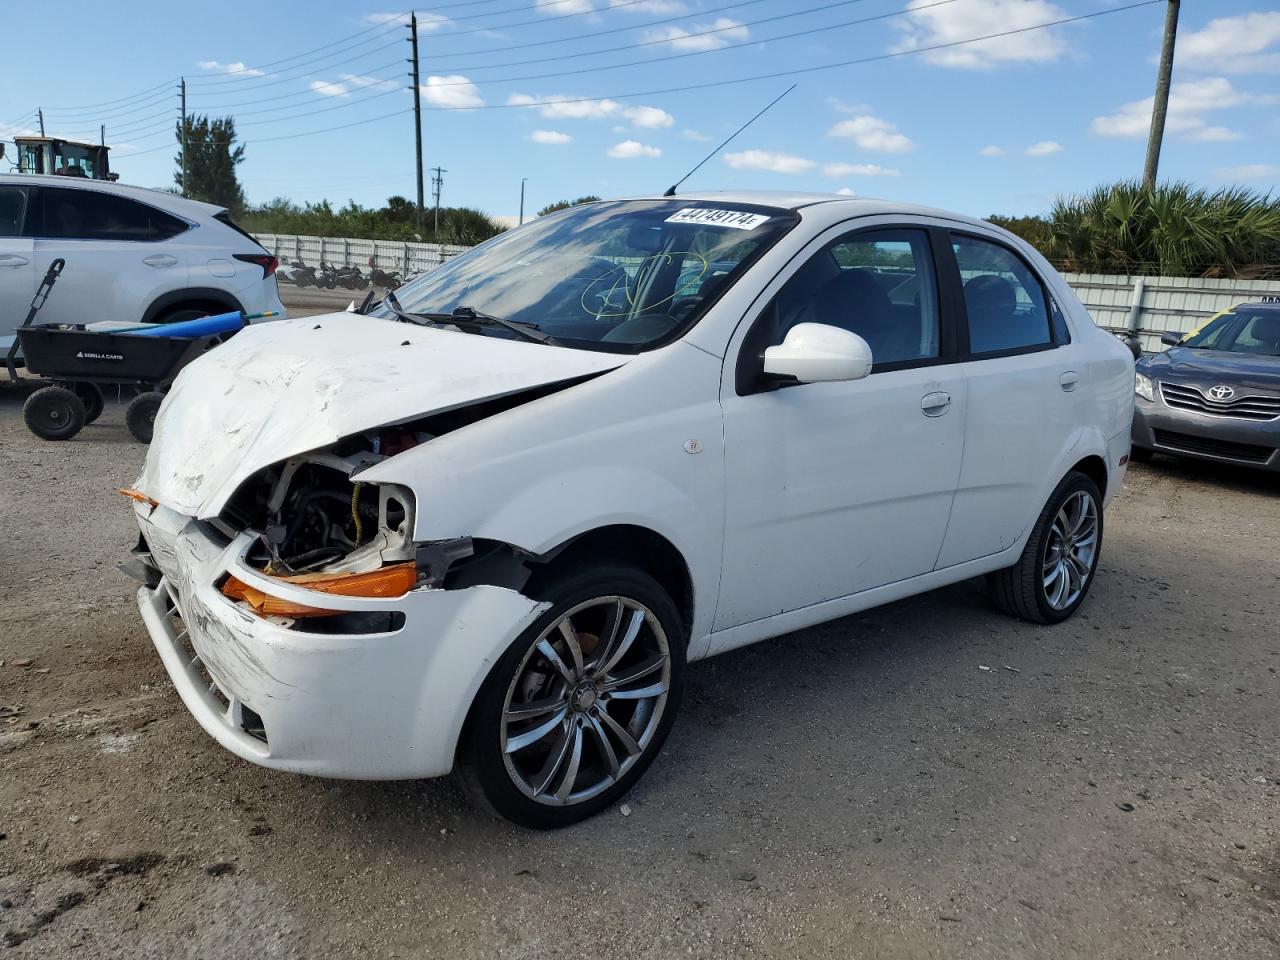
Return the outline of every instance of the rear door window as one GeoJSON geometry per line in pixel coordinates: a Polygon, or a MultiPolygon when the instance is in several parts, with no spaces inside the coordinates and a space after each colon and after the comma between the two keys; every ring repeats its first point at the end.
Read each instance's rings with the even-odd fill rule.
{"type": "Polygon", "coordinates": [[[972,236],[953,235],[953,249],[960,273],[967,316],[971,354],[983,354],[1048,345],[1053,342],[1050,314],[1043,284],[1021,257],[1002,245],[972,236]]]}
{"type": "Polygon", "coordinates": [[[23,236],[28,198],[27,190],[21,186],[0,185],[0,237],[6,238],[23,236]]]}
{"type": "Polygon", "coordinates": [[[44,223],[38,235],[48,238],[79,240],[156,241],[170,238],[188,229],[184,221],[144,204],[125,197],[92,190],[42,188],[40,192],[44,223]]]}

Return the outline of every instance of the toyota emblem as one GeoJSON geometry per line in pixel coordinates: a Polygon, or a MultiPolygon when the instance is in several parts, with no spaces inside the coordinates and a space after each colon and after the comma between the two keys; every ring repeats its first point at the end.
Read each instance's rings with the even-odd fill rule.
{"type": "Polygon", "coordinates": [[[1218,385],[1208,389],[1208,397],[1213,400],[1223,402],[1230,400],[1234,395],[1234,388],[1224,385],[1218,385]]]}

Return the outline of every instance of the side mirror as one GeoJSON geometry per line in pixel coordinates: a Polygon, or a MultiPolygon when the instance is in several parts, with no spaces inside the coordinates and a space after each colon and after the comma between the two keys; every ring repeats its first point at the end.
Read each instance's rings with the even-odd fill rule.
{"type": "Polygon", "coordinates": [[[1143,353],[1141,341],[1138,337],[1131,335],[1127,335],[1120,338],[1132,354],[1135,362],[1142,358],[1143,353]]]}
{"type": "Polygon", "coordinates": [[[1173,331],[1167,331],[1161,334],[1161,343],[1170,346],[1177,346],[1182,340],[1183,334],[1173,331]]]}
{"type": "Polygon", "coordinates": [[[829,325],[807,322],[797,324],[787,333],[782,344],[769,347],[764,351],[764,373],[769,376],[793,379],[800,382],[845,381],[862,379],[869,375],[873,361],[871,349],[865,340],[853,332],[829,325]]]}

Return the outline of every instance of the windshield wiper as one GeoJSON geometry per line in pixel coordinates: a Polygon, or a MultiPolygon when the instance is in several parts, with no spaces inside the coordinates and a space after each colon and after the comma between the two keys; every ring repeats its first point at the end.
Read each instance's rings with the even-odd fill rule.
{"type": "Polygon", "coordinates": [[[542,332],[537,324],[523,321],[513,321],[478,311],[469,306],[459,306],[453,311],[452,317],[468,321],[500,326],[536,342],[555,345],[557,342],[554,337],[542,332]]]}
{"type": "Polygon", "coordinates": [[[394,293],[389,291],[384,301],[395,316],[400,320],[424,326],[436,324],[468,324],[500,326],[534,342],[555,345],[559,342],[551,336],[540,331],[536,324],[514,321],[477,311],[470,307],[464,306],[456,308],[453,313],[431,312],[410,312],[403,309],[394,293]]]}

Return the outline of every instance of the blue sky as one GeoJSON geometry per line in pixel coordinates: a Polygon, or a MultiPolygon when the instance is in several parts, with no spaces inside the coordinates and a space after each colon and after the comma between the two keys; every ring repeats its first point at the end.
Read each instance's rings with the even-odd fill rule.
{"type": "MultiPolygon", "coordinates": [[[[798,88],[690,180],[689,187],[842,191],[928,203],[977,215],[1044,212],[1055,196],[1141,173],[1164,5],[1120,11],[1130,0],[755,0],[444,0],[420,9],[425,164],[446,167],[442,203],[474,205],[496,215],[517,213],[521,177],[528,177],[526,210],[591,192],[607,197],[662,190],[791,82],[798,88]],[[785,77],[673,92],[655,92],[886,55],[898,56],[785,77]],[[972,38],[1101,11],[1106,16],[976,43],[972,38]]],[[[113,166],[125,181],[160,187],[171,183],[177,77],[187,77],[190,111],[235,114],[247,155],[239,173],[251,202],[275,197],[380,204],[389,194],[414,195],[413,133],[404,12],[376,2],[189,3],[60,1],[55,28],[41,5],[7,3],[4,82],[0,83],[0,138],[29,127],[42,106],[50,133],[94,134],[105,121],[113,166]]],[[[1184,2],[1173,99],[1161,175],[1211,186],[1237,182],[1269,192],[1280,184],[1280,4],[1224,0],[1184,2]]]]}

